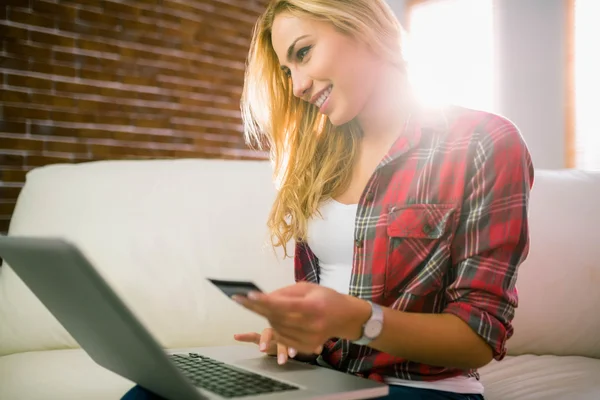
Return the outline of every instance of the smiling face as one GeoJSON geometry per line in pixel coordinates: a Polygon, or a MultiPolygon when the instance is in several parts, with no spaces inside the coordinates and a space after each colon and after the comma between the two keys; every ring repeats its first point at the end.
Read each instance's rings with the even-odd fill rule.
{"type": "Polygon", "coordinates": [[[293,15],[288,12],[282,12],[274,18],[271,34],[271,40],[283,72],[291,77],[294,95],[317,106],[323,114],[327,115],[332,125],[342,125],[358,117],[365,107],[374,92],[382,62],[371,52],[366,44],[340,32],[330,23],[293,15]]]}

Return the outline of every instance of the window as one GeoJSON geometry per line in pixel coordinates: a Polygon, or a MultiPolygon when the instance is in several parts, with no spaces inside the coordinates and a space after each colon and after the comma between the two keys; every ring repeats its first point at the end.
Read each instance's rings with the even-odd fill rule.
{"type": "Polygon", "coordinates": [[[418,96],[422,101],[435,104],[448,103],[493,112],[495,107],[494,94],[494,56],[493,7],[492,0],[414,0],[409,3],[407,28],[409,32],[406,52],[410,79],[418,96]]]}
{"type": "Polygon", "coordinates": [[[600,130],[598,120],[598,104],[597,97],[600,92],[600,55],[597,40],[600,36],[600,25],[597,21],[600,17],[600,0],[572,0],[570,6],[575,8],[571,12],[572,22],[569,27],[573,49],[569,51],[572,63],[568,73],[573,75],[566,80],[575,86],[566,90],[575,92],[571,94],[572,105],[570,110],[575,114],[567,118],[572,125],[566,128],[572,132],[567,135],[567,147],[574,148],[574,154],[570,154],[573,159],[567,161],[570,166],[578,169],[595,170],[600,170],[600,130]]]}

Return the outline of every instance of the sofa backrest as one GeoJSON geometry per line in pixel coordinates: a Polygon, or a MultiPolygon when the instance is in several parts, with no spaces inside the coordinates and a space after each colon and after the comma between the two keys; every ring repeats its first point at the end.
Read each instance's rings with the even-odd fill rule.
{"type": "Polygon", "coordinates": [[[520,304],[514,321],[515,333],[508,343],[509,355],[528,354],[580,355],[600,358],[600,230],[600,172],[587,172],[572,170],[548,171],[537,170],[530,201],[530,228],[531,244],[529,257],[520,268],[517,283],[520,304]]]}
{"type": "MultiPolygon", "coordinates": [[[[62,236],[78,244],[98,268],[100,272],[163,346],[171,348],[234,343],[232,333],[261,330],[266,322],[230,301],[203,278],[209,277],[253,280],[266,291],[294,282],[292,260],[275,256],[268,244],[266,221],[275,194],[269,162],[263,161],[181,160],[145,161],[106,161],[74,165],[56,165],[39,168],[29,173],[10,226],[9,235],[62,236]]],[[[529,257],[521,267],[517,282],[521,301],[515,319],[515,334],[508,343],[509,354],[543,354],[600,356],[600,290],[600,235],[596,229],[600,224],[597,206],[600,202],[600,173],[537,170],[531,198],[530,217],[531,247],[529,257]]],[[[8,267],[0,269],[0,354],[78,346],[72,338],[8,267]]]]}
{"type": "MultiPolygon", "coordinates": [[[[207,277],[251,280],[264,290],[271,290],[293,282],[293,264],[291,259],[282,260],[281,251],[276,258],[268,242],[266,222],[275,193],[269,161],[185,160],[104,161],[75,165],[53,165],[31,171],[18,200],[8,235],[62,236],[77,244],[98,268],[101,274],[163,345],[170,348],[234,343],[232,333],[262,330],[266,322],[228,299],[203,278],[207,277]]],[[[0,275],[0,354],[37,350],[78,347],[73,339],[9,268],[1,267],[0,275]]]]}

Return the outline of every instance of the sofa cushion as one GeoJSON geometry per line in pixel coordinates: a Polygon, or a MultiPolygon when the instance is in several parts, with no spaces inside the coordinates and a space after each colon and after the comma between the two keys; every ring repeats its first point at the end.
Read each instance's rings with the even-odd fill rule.
{"type": "Polygon", "coordinates": [[[508,357],[500,362],[494,361],[480,370],[481,378],[485,388],[485,400],[505,400],[509,399],[528,400],[562,400],[566,399],[587,400],[596,400],[600,398],[600,360],[591,358],[571,356],[547,356],[524,355],[515,357],[508,357]]]}
{"type": "MultiPolygon", "coordinates": [[[[99,366],[80,349],[22,353],[0,357],[0,399],[39,400],[91,400],[118,399],[133,386],[133,383],[99,366]]],[[[501,362],[493,362],[481,370],[486,400],[562,400],[566,399],[593,400],[600,398],[600,360],[580,357],[534,356],[508,357],[501,362]]]]}
{"type": "Polygon", "coordinates": [[[82,349],[22,353],[9,355],[0,357],[0,399],[39,400],[94,400],[119,399],[132,387],[134,383],[96,364],[82,349]]]}
{"type": "MultiPolygon", "coordinates": [[[[292,260],[281,261],[281,252],[277,258],[268,243],[266,220],[275,194],[270,163],[261,161],[186,160],[149,160],[145,161],[107,161],[73,165],[52,165],[31,171],[19,197],[9,231],[9,235],[60,236],[78,244],[108,282],[164,347],[187,347],[234,343],[232,333],[261,330],[267,325],[264,320],[231,301],[207,281],[205,277],[252,280],[266,291],[294,282],[292,260]]],[[[0,269],[0,354],[29,351],[78,347],[76,343],[8,266],[0,269]]]]}

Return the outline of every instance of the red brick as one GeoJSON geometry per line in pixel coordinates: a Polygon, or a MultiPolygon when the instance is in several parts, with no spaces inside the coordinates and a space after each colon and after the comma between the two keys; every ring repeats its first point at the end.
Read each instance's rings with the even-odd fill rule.
{"type": "MultiPolygon", "coordinates": [[[[133,142],[164,143],[170,143],[189,144],[193,143],[193,138],[189,137],[181,136],[174,136],[154,135],[138,133],[124,132],[117,131],[110,132],[111,139],[112,138],[118,141],[133,142]]],[[[183,132],[172,131],[174,135],[176,134],[180,134],[183,132]]],[[[97,132],[98,134],[102,134],[103,132],[97,132]]],[[[103,134],[106,135],[106,132],[103,134]]]]}
{"type": "Polygon", "coordinates": [[[135,147],[128,144],[119,144],[119,142],[115,141],[115,145],[111,146],[107,145],[90,144],[90,150],[93,157],[110,158],[126,158],[132,156],[163,157],[174,157],[174,151],[165,149],[150,149],[139,147],[135,147]]]}
{"type": "Polygon", "coordinates": [[[106,81],[113,82],[118,80],[118,75],[112,71],[103,69],[101,70],[81,69],[78,74],[79,78],[84,79],[101,80],[106,81]]]}
{"type": "MultiPolygon", "coordinates": [[[[19,121],[11,121],[6,118],[0,119],[0,132],[7,133],[23,133],[23,134],[27,132],[27,127],[25,122],[19,121]]],[[[1,154],[1,149],[0,152],[1,154]]]]}
{"type": "Polygon", "coordinates": [[[119,80],[122,81],[120,82],[127,84],[137,85],[144,86],[150,86],[154,87],[156,86],[156,82],[155,78],[151,77],[129,76],[125,76],[119,80]]]}
{"type": "Polygon", "coordinates": [[[21,168],[16,169],[8,167],[3,167],[0,171],[0,181],[13,183],[18,182],[25,182],[25,176],[27,172],[21,168]]]}
{"type": "Polygon", "coordinates": [[[72,158],[56,157],[52,156],[32,155],[28,155],[27,158],[27,166],[32,167],[37,167],[51,164],[64,163],[71,163],[75,160],[72,158]]]}
{"type": "Polygon", "coordinates": [[[55,61],[58,61],[62,63],[66,63],[77,64],[79,63],[83,65],[101,65],[98,58],[85,55],[81,54],[77,54],[73,52],[65,51],[54,50],[52,57],[55,61]]]}
{"type": "Polygon", "coordinates": [[[24,28],[13,26],[9,26],[0,24],[0,37],[7,39],[10,43],[10,41],[14,42],[19,41],[25,41],[29,39],[29,34],[30,34],[29,30],[24,28]]]}
{"type": "Polygon", "coordinates": [[[12,215],[14,211],[16,205],[16,201],[14,200],[2,200],[4,201],[0,201],[0,215],[12,215]]]}
{"type": "Polygon", "coordinates": [[[54,135],[56,127],[54,126],[52,122],[34,122],[30,124],[30,133],[33,135],[41,135],[45,136],[54,135]]]}
{"type": "Polygon", "coordinates": [[[108,28],[114,28],[120,25],[121,21],[120,18],[107,13],[101,12],[97,12],[86,9],[80,9],[78,15],[79,19],[94,26],[100,26],[108,28]]]}
{"type": "Polygon", "coordinates": [[[118,46],[111,44],[99,41],[90,40],[84,39],[79,39],[77,42],[77,47],[82,48],[80,49],[95,51],[113,53],[119,53],[120,50],[118,46]]]}
{"type": "Polygon", "coordinates": [[[49,64],[47,60],[46,62],[35,62],[30,64],[29,71],[47,74],[64,76],[73,77],[77,76],[77,71],[74,67],[62,66],[63,65],[49,64]]]}
{"type": "Polygon", "coordinates": [[[76,112],[71,112],[59,110],[52,110],[50,119],[54,121],[63,122],[80,122],[78,123],[93,122],[89,119],[94,117],[92,116],[83,114],[76,112]]]}
{"type": "Polygon", "coordinates": [[[12,103],[19,102],[26,103],[29,101],[29,97],[28,93],[22,91],[18,91],[9,89],[0,90],[0,102],[7,103],[12,103]]]}
{"type": "Polygon", "coordinates": [[[45,109],[31,107],[19,106],[15,106],[3,105],[4,117],[10,119],[48,119],[50,115],[49,110],[45,109]]]}
{"type": "Polygon", "coordinates": [[[30,31],[30,40],[33,42],[48,45],[71,47],[75,46],[76,41],[73,37],[60,35],[61,34],[53,34],[44,32],[30,31]]]}
{"type": "Polygon", "coordinates": [[[44,142],[40,140],[31,139],[27,138],[20,138],[6,137],[0,134],[0,143],[2,148],[16,150],[42,150],[44,142]]]}
{"type": "Polygon", "coordinates": [[[104,11],[113,14],[120,14],[125,15],[129,17],[139,17],[141,13],[139,8],[116,1],[104,0],[103,5],[104,11]]]}
{"type": "Polygon", "coordinates": [[[10,41],[7,41],[5,45],[5,50],[11,57],[15,57],[27,59],[31,58],[39,60],[47,60],[51,58],[52,52],[49,48],[26,44],[20,42],[18,43],[10,41]]]}
{"type": "Polygon", "coordinates": [[[88,152],[88,146],[82,143],[70,142],[49,141],[45,143],[45,149],[46,151],[66,153],[75,153],[84,154],[88,152]]]}
{"type": "Polygon", "coordinates": [[[57,28],[61,31],[71,34],[80,34],[98,36],[109,37],[113,37],[113,31],[106,29],[100,27],[92,26],[86,23],[79,23],[74,20],[61,20],[56,22],[57,28]]]}
{"type": "Polygon", "coordinates": [[[18,196],[21,190],[21,187],[12,187],[0,186],[0,199],[3,200],[17,199],[18,196]]]}
{"type": "MultiPolygon", "coordinates": [[[[2,217],[4,216],[0,217],[0,232],[1,234],[6,235],[9,229],[10,225],[10,219],[7,217],[2,217]]],[[[0,259],[0,267],[2,266],[3,262],[1,258],[0,259]]]]}
{"type": "Polygon", "coordinates": [[[17,58],[11,58],[5,57],[7,58],[0,59],[0,67],[3,68],[20,71],[25,71],[29,70],[30,63],[27,59],[17,58]]]}
{"type": "Polygon", "coordinates": [[[51,106],[63,108],[74,108],[77,102],[78,101],[73,98],[54,95],[49,94],[35,93],[30,94],[31,100],[29,101],[33,104],[37,104],[41,106],[51,106]]]}
{"type": "Polygon", "coordinates": [[[0,149],[0,167],[9,166],[24,166],[25,164],[25,156],[21,155],[9,154],[2,154],[0,149]]]}
{"type": "Polygon", "coordinates": [[[9,19],[13,22],[40,27],[51,29],[54,29],[55,25],[55,21],[54,16],[49,16],[37,13],[33,13],[26,9],[16,8],[11,8],[9,12],[9,19]]]}
{"type": "Polygon", "coordinates": [[[8,74],[7,77],[7,81],[8,85],[15,86],[47,90],[52,90],[53,83],[51,80],[33,77],[28,76],[16,75],[12,75],[8,74]]]}
{"type": "Polygon", "coordinates": [[[49,2],[41,0],[31,0],[33,10],[35,13],[39,13],[45,15],[61,20],[74,20],[77,15],[77,8],[71,5],[64,5],[62,1],[58,3],[49,2]]]}
{"type": "Polygon", "coordinates": [[[56,92],[60,92],[76,94],[99,94],[100,90],[97,86],[88,85],[84,84],[68,82],[55,82],[55,88],[56,92]]]}

